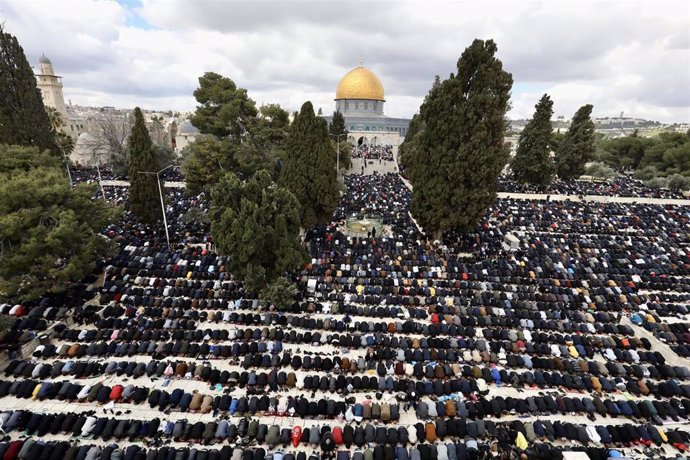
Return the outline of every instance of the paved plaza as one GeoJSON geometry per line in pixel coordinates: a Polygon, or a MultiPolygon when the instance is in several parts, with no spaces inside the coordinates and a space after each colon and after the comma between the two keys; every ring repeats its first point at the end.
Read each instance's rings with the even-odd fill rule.
{"type": "MultiPolygon", "coordinates": [[[[159,237],[142,237],[138,230],[119,230],[122,250],[91,288],[98,295],[75,316],[51,317],[43,331],[14,360],[5,359],[0,387],[3,427],[12,441],[33,440],[61,448],[67,458],[117,458],[128,453],[134,458],[253,458],[271,454],[278,458],[437,458],[494,458],[491,452],[529,452],[530,458],[568,458],[575,450],[602,459],[615,449],[630,458],[670,458],[684,449],[682,439],[689,430],[690,363],[687,352],[689,319],[688,200],[652,198],[501,193],[482,228],[465,236],[447,236],[442,247],[426,242],[409,214],[410,185],[398,175],[395,161],[372,162],[361,175],[361,159],[342,178],[348,189],[331,225],[314,231],[307,239],[312,263],[296,277],[303,300],[287,312],[266,311],[223,271],[224,259],[206,250],[204,227],[184,227],[178,217],[197,197],[183,197],[183,182],[165,182],[174,198],[167,211],[173,239],[185,235],[186,243],[167,250],[159,237]],[[342,234],[335,224],[349,216],[380,215],[391,236],[376,240],[342,234]],[[507,253],[502,243],[506,233],[518,235],[518,251],[507,253]],[[293,427],[305,433],[293,442],[293,427]]],[[[104,180],[106,198],[119,202],[125,195],[126,181],[104,180]]],[[[46,306],[31,309],[31,318],[50,317],[46,306]]]]}

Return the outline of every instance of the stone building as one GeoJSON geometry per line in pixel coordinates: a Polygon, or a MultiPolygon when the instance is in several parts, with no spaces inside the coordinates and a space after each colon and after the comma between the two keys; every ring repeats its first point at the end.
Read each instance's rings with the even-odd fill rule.
{"type": "Polygon", "coordinates": [[[76,140],[80,134],[84,132],[84,121],[71,115],[68,110],[64,100],[62,77],[55,74],[52,62],[43,54],[39,60],[38,73],[36,73],[37,86],[41,92],[44,106],[54,108],[60,115],[63,122],[62,131],[68,134],[76,140]]]}
{"type": "Polygon", "coordinates": [[[199,134],[199,130],[190,123],[192,122],[185,120],[176,125],[176,130],[174,139],[175,141],[174,151],[179,153],[186,147],[193,142],[199,134]]]}

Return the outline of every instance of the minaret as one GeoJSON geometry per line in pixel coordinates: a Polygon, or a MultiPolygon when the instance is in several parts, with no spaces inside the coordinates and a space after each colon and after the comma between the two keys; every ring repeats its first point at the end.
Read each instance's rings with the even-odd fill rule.
{"type": "Polygon", "coordinates": [[[39,60],[39,73],[36,74],[38,88],[41,90],[43,101],[45,106],[54,108],[61,114],[64,123],[68,123],[67,113],[63,95],[63,86],[60,76],[55,75],[51,61],[43,54],[39,60]]]}

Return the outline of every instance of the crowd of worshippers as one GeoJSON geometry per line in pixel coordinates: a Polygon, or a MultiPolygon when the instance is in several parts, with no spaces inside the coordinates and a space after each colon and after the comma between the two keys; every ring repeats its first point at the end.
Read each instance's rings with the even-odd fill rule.
{"type": "MultiPolygon", "coordinates": [[[[191,209],[197,209],[202,215],[207,213],[210,208],[207,192],[202,192],[197,195],[187,196],[184,188],[167,188],[165,192],[165,202],[167,222],[171,244],[177,247],[183,247],[188,244],[206,244],[212,241],[210,233],[210,222],[206,219],[186,218],[185,214],[191,209]]],[[[128,209],[128,187],[108,186],[104,188],[107,201],[124,206],[124,212],[122,218],[105,228],[103,233],[121,245],[148,246],[159,248],[167,245],[164,224],[162,220],[152,226],[141,223],[128,209]]]]}
{"type": "MultiPolygon", "coordinates": [[[[412,447],[369,443],[368,447],[352,451],[343,441],[346,431],[337,426],[332,430],[327,426],[323,426],[318,434],[319,442],[311,442],[312,430],[306,429],[300,433],[307,435],[307,441],[298,440],[322,450],[320,454],[315,451],[284,452],[282,448],[272,451],[262,447],[234,447],[228,444],[218,448],[197,447],[190,443],[183,447],[157,446],[162,443],[158,436],[147,447],[134,444],[120,447],[117,443],[102,445],[90,443],[81,444],[67,441],[48,441],[31,438],[0,442],[0,454],[4,460],[26,460],[33,459],[66,460],[318,460],[325,458],[337,460],[485,460],[497,458],[510,459],[562,460],[564,450],[584,452],[590,459],[597,460],[618,459],[627,460],[619,450],[599,447],[556,447],[547,443],[537,443],[525,449],[525,453],[519,457],[512,457],[502,453],[498,458],[495,453],[500,449],[500,441],[488,446],[471,439],[466,442],[452,442],[422,443],[412,447]]],[[[290,430],[284,429],[276,433],[268,430],[264,439],[277,436],[277,446],[284,440],[290,430]]],[[[500,435],[509,438],[514,434],[516,438],[525,437],[517,428],[510,427],[499,431],[500,435]]],[[[649,449],[659,456],[664,451],[660,449],[649,449]]],[[[146,423],[149,429],[156,422],[146,423]]],[[[262,428],[260,424],[256,433],[262,428]]]]}
{"type": "Polygon", "coordinates": [[[353,146],[351,153],[351,158],[361,158],[373,160],[393,161],[393,149],[392,145],[376,145],[362,144],[353,146]]]}
{"type": "MultiPolygon", "coordinates": [[[[247,373],[220,371],[207,364],[189,365],[185,362],[163,362],[153,361],[147,364],[132,362],[80,363],[91,367],[92,374],[72,374],[72,369],[65,369],[65,362],[57,367],[46,365],[41,368],[22,366],[13,366],[11,375],[17,379],[0,381],[0,397],[13,396],[20,399],[53,400],[76,402],[97,402],[103,404],[112,401],[138,404],[146,402],[150,407],[163,411],[171,409],[181,412],[225,414],[231,416],[260,415],[287,415],[305,418],[336,418],[350,422],[374,421],[395,422],[400,419],[400,413],[413,408],[418,419],[502,417],[508,415],[585,415],[594,420],[594,415],[628,418],[661,424],[665,422],[687,420],[690,386],[670,380],[673,384],[663,382],[653,389],[659,398],[633,401],[600,397],[609,393],[629,391],[637,396],[651,393],[647,383],[639,381],[626,387],[622,378],[619,387],[615,386],[607,391],[597,387],[594,397],[572,397],[559,394],[520,398],[487,396],[486,383],[482,378],[456,379],[458,391],[445,394],[441,386],[438,393],[420,398],[415,384],[398,388],[403,391],[388,403],[378,399],[324,398],[317,400],[302,396],[279,395],[275,393],[298,384],[300,389],[328,391],[328,386],[309,388],[307,379],[320,379],[318,375],[301,378],[273,376],[274,391],[270,397],[264,391],[258,395],[234,397],[228,394],[216,395],[196,391],[150,389],[143,385],[121,384],[109,386],[99,382],[94,385],[36,380],[69,376],[77,378],[102,377],[134,378],[157,377],[174,378],[210,382],[213,390],[219,385],[229,385],[231,389],[265,386],[270,377],[265,375],[262,383],[257,379],[250,381],[247,373]],[[32,369],[36,371],[36,379],[28,378],[20,379],[23,374],[33,375],[32,369]]],[[[371,385],[354,389],[374,392],[380,388],[375,377],[371,385]]],[[[488,375],[487,379],[501,386],[500,375],[488,375]]],[[[375,398],[384,398],[384,393],[378,392],[375,398]]],[[[321,381],[329,382],[329,378],[321,376],[321,381]]]]}
{"type": "Polygon", "coordinates": [[[583,196],[590,195],[618,197],[659,198],[681,199],[686,198],[682,191],[648,187],[641,181],[625,176],[619,176],[612,179],[600,180],[558,180],[547,186],[543,186],[527,184],[521,184],[507,178],[499,178],[499,191],[511,193],[531,193],[559,195],[572,195],[583,196]]]}
{"type": "MultiPolygon", "coordinates": [[[[70,172],[75,183],[79,183],[83,182],[90,183],[99,183],[99,171],[101,180],[129,180],[128,174],[118,174],[111,166],[107,165],[100,166],[99,168],[78,165],[70,168],[70,172]]],[[[182,182],[185,180],[179,164],[173,163],[173,167],[162,172],[160,176],[164,181],[182,182]]]]}
{"type": "MultiPolygon", "coordinates": [[[[50,329],[54,339],[37,347],[32,355],[10,360],[0,384],[0,398],[27,400],[26,409],[1,413],[2,429],[34,435],[53,432],[102,437],[111,446],[18,438],[0,443],[2,460],[43,458],[196,459],[203,458],[309,458],[308,444],[327,459],[434,459],[519,458],[560,458],[562,450],[583,449],[591,459],[607,459],[612,448],[687,448],[688,432],[665,428],[667,423],[687,423],[690,407],[690,372],[686,366],[672,364],[637,328],[643,328],[679,349],[687,343],[687,331],[665,319],[688,316],[690,262],[686,236],[690,220],[690,208],[670,205],[562,202],[506,199],[495,202],[474,232],[445,234],[442,241],[428,241],[409,216],[411,193],[396,174],[345,176],[347,191],[331,224],[309,231],[306,236],[311,261],[292,276],[300,291],[286,312],[264,307],[226,271],[227,259],[203,247],[166,246],[159,232],[142,226],[129,214],[104,232],[120,244],[121,252],[107,261],[97,304],[84,305],[84,297],[56,304],[43,300],[0,309],[19,318],[10,335],[28,338],[50,329]],[[67,402],[130,410],[129,420],[93,414],[56,414],[36,412],[29,401],[67,402]],[[390,236],[353,238],[342,231],[345,219],[375,215],[390,229],[390,236]],[[297,451],[275,451],[295,442],[292,426],[259,423],[262,415],[296,417],[301,430],[297,451]],[[227,442],[223,447],[171,447],[160,442],[227,442]],[[161,412],[158,419],[140,420],[137,405],[161,412]],[[204,421],[188,422],[180,418],[189,413],[204,415],[204,421]],[[520,241],[517,249],[505,246],[508,233],[520,241]],[[587,425],[567,421],[573,414],[589,418],[587,425]],[[402,414],[414,414],[415,423],[401,425],[402,414]],[[501,387],[510,387],[518,396],[501,396],[501,387]],[[136,439],[149,439],[152,445],[130,444],[136,439]],[[567,448],[552,445],[566,440],[567,448]],[[557,422],[544,416],[563,416],[557,422]]],[[[188,198],[173,193],[167,207],[175,241],[206,242],[209,226],[181,223],[178,217],[192,207],[207,207],[205,196],[188,198]]],[[[126,203],[126,188],[107,188],[108,200],[126,203]]]]}
{"type": "MultiPolygon", "coordinates": [[[[174,451],[173,458],[191,459],[200,458],[255,459],[257,450],[261,452],[260,460],[265,460],[266,449],[224,446],[212,450],[204,447],[225,443],[260,444],[271,450],[278,448],[282,458],[306,458],[306,451],[284,454],[282,449],[312,446],[340,460],[361,459],[411,459],[464,460],[478,457],[480,446],[485,449],[497,451],[512,444],[516,439],[519,444],[532,443],[543,448],[533,449],[534,458],[560,458],[559,452],[542,443],[559,439],[577,441],[586,446],[592,443],[611,444],[637,442],[643,446],[670,444],[684,450],[690,439],[688,433],[677,429],[665,429],[650,424],[636,426],[628,423],[615,425],[583,424],[547,420],[499,422],[480,420],[453,419],[419,422],[411,426],[381,426],[368,423],[355,426],[348,425],[313,424],[297,429],[287,426],[260,423],[257,419],[242,418],[236,423],[224,418],[208,422],[154,418],[146,421],[97,415],[94,411],[78,413],[38,414],[25,410],[0,412],[0,419],[6,432],[21,431],[27,436],[36,436],[39,440],[30,438],[23,443],[0,446],[0,454],[7,459],[71,458],[112,459],[116,449],[120,450],[114,458],[126,458],[129,448],[121,449],[115,443],[103,448],[92,444],[48,443],[39,441],[45,436],[62,434],[107,442],[141,440],[150,448],[130,451],[132,459],[157,458],[164,442],[182,442],[197,445],[194,457],[189,450],[163,447],[174,451]],[[492,447],[481,442],[488,438],[496,439],[492,447]],[[452,442],[456,437],[473,439],[460,443],[452,442]]],[[[606,448],[587,449],[592,459],[607,458],[610,453],[606,448]]]]}
{"type": "MultiPolygon", "coordinates": [[[[206,214],[210,207],[208,194],[203,192],[193,196],[188,196],[183,188],[165,188],[165,202],[169,236],[172,245],[199,244],[206,244],[212,241],[210,234],[210,225],[207,219],[188,219],[183,216],[191,209],[197,209],[201,215],[206,214]]],[[[156,247],[161,247],[167,244],[164,225],[162,221],[152,226],[141,223],[128,209],[128,188],[121,186],[104,186],[103,191],[97,190],[95,194],[95,198],[101,198],[104,192],[106,200],[118,205],[122,205],[125,211],[121,219],[104,230],[104,234],[122,245],[132,244],[138,246],[144,245],[156,247]]],[[[74,182],[98,183],[98,173],[96,168],[78,167],[71,170],[74,182]]],[[[160,176],[166,180],[173,181],[184,181],[179,167],[167,170],[160,176]]],[[[118,177],[110,167],[104,166],[100,171],[102,180],[126,180],[127,178],[118,177]]]]}

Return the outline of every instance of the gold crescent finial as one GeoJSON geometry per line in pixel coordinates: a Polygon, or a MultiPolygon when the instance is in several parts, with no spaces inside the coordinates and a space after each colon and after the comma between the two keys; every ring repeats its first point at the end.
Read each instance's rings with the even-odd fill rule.
{"type": "Polygon", "coordinates": [[[360,55],[359,66],[362,67],[363,67],[364,63],[364,60],[363,55],[360,55]]]}

